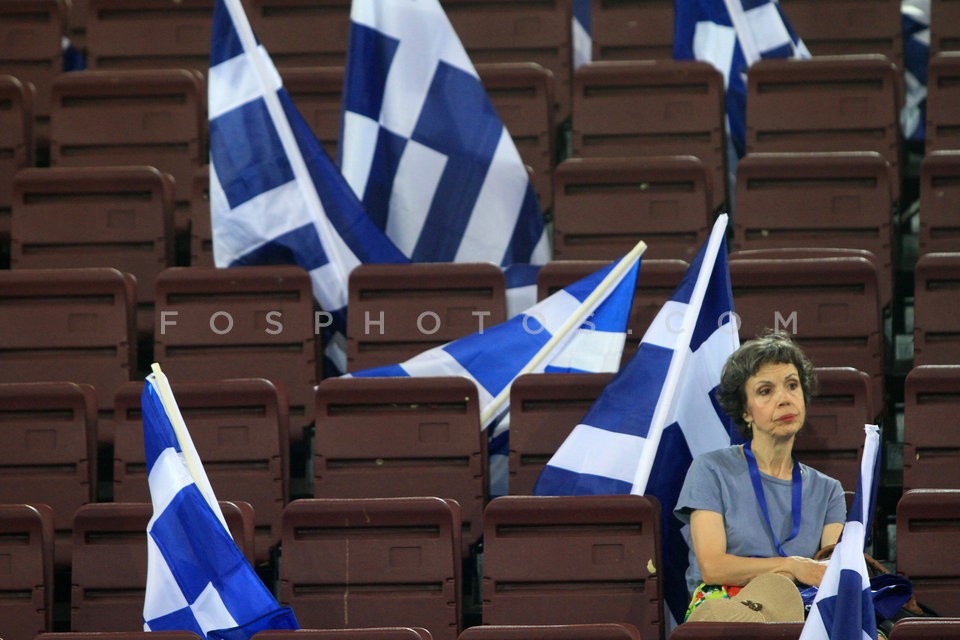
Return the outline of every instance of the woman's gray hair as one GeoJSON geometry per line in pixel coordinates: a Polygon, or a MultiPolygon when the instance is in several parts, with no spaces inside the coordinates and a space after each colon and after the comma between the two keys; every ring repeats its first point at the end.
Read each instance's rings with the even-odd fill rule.
{"type": "Polygon", "coordinates": [[[757,373],[762,366],[769,364],[792,364],[796,367],[804,397],[805,405],[809,405],[811,399],[817,392],[818,384],[813,365],[788,333],[780,331],[769,331],[760,336],[743,343],[727,360],[722,370],[720,383],[716,392],[718,402],[723,410],[733,420],[744,439],[750,439],[753,435],[743,416],[747,409],[746,391],[745,386],[748,379],[757,373]]]}

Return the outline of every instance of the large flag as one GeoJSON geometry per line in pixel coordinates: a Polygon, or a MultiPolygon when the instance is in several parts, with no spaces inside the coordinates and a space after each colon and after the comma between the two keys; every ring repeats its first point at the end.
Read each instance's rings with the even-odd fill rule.
{"type": "Polygon", "coordinates": [[[720,215],[706,244],[702,247],[671,299],[665,303],[644,335],[637,352],[610,383],[546,465],[533,492],[539,495],[644,494],[656,496],[661,505],[663,522],[661,575],[665,598],[674,621],[680,621],[689,601],[684,575],[688,562],[688,549],[680,532],[680,522],[671,514],[688,468],[696,455],[740,441],[733,424],[716,403],[713,395],[725,360],[739,346],[738,325],[734,313],[724,237],[728,216],[720,215]]]}
{"type": "Polygon", "coordinates": [[[573,0],[573,11],[571,23],[571,28],[573,59],[574,70],[592,61],[592,13],[591,6],[592,0],[573,0]]]}
{"type": "Polygon", "coordinates": [[[492,262],[501,266],[516,263],[544,264],[551,256],[541,210],[526,170],[513,141],[493,107],[474,68],[438,0],[352,0],[350,40],[344,81],[343,118],[340,146],[341,170],[375,222],[411,260],[419,262],[492,262]]]}
{"type": "Polygon", "coordinates": [[[802,41],[793,31],[776,0],[675,0],[674,59],[694,59],[708,62],[722,73],[725,81],[727,123],[729,138],[738,157],[742,157],[745,151],[746,75],[749,66],[762,58],[806,58],[811,57],[802,41]]]}
{"type": "Polygon", "coordinates": [[[479,393],[482,429],[487,429],[490,442],[490,493],[494,496],[507,494],[506,440],[509,424],[509,396],[512,383],[520,374],[544,372],[614,372],[619,367],[640,264],[640,257],[646,245],[641,242],[626,256],[548,297],[510,320],[424,352],[402,363],[351,373],[356,377],[464,376],[474,381],[479,393]]]}
{"type": "Polygon", "coordinates": [[[873,640],[877,637],[876,620],[870,580],[864,556],[864,549],[871,521],[877,488],[876,478],[879,467],[879,428],[868,424],[865,428],[865,442],[858,485],[840,540],[835,547],[801,633],[801,640],[873,640]]]}
{"type": "Polygon", "coordinates": [[[930,0],[903,0],[901,4],[901,18],[903,31],[904,55],[905,102],[901,114],[901,128],[904,139],[922,143],[925,139],[925,123],[927,88],[927,68],[929,60],[930,40],[930,0]]]}
{"type": "Polygon", "coordinates": [[[220,509],[166,379],[158,366],[153,365],[154,373],[147,378],[142,397],[142,409],[146,460],[153,512],[147,528],[148,564],[143,618],[145,631],[187,630],[209,639],[247,640],[256,632],[267,629],[299,629],[292,610],[280,606],[232,539],[220,509]]]}
{"type": "Polygon", "coordinates": [[[345,371],[345,320],[349,272],[360,263],[392,263],[409,261],[376,226],[293,104],[267,52],[256,39],[239,0],[215,0],[208,89],[210,153],[210,199],[214,256],[217,267],[268,264],[298,264],[311,274],[315,299],[331,315],[325,356],[336,371],[345,371]]]}

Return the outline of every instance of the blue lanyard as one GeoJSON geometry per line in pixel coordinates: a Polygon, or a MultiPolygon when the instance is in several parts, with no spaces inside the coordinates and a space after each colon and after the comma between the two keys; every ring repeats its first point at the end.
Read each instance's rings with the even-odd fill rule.
{"type": "MultiPolygon", "coordinates": [[[[743,446],[751,482],[761,510],[778,552],[783,557],[789,556],[784,550],[775,530],[771,522],[763,488],[759,469],[754,455],[751,448],[752,441],[747,441],[743,446]]],[[[789,535],[783,542],[790,542],[798,533],[800,528],[802,503],[802,482],[800,466],[794,459],[792,475],[792,498],[791,502],[792,518],[792,529],[789,535]]]]}

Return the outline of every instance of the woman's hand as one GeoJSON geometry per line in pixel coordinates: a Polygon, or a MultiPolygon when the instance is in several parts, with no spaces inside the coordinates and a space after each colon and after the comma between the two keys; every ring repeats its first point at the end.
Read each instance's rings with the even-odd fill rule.
{"type": "Polygon", "coordinates": [[[827,565],[827,561],[819,561],[799,556],[790,556],[786,573],[796,581],[806,585],[819,587],[825,573],[827,565]]]}

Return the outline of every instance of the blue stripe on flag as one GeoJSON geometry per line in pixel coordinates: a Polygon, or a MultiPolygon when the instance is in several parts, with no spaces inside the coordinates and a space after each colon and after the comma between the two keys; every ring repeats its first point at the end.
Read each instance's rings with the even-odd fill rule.
{"type": "Polygon", "coordinates": [[[825,598],[815,603],[825,627],[829,633],[829,640],[861,640],[867,632],[871,638],[876,636],[876,620],[870,589],[862,589],[862,576],[856,571],[844,568],[840,573],[837,595],[825,598]]]}
{"type": "Polygon", "coordinates": [[[210,66],[212,67],[231,59],[243,53],[243,47],[227,11],[214,11],[211,29],[211,39],[210,66]]]}
{"type": "Polygon", "coordinates": [[[381,230],[386,230],[390,202],[400,161],[409,139],[394,134],[382,126],[379,131],[365,191],[363,195],[363,202],[371,218],[381,230]]]}
{"type": "Polygon", "coordinates": [[[542,210],[532,184],[528,184],[520,211],[511,235],[509,243],[500,264],[506,265],[529,262],[531,249],[530,244],[530,238],[536,238],[543,230],[542,210]]]}
{"type": "Polygon", "coordinates": [[[343,108],[347,111],[354,112],[377,121],[381,113],[387,77],[399,44],[398,40],[361,24],[351,23],[351,27],[343,91],[343,108]],[[354,73],[350,67],[355,64],[363,64],[363,73],[354,73]]]}
{"type": "Polygon", "coordinates": [[[409,374],[406,371],[400,364],[392,364],[385,366],[370,368],[351,373],[350,375],[354,377],[408,377],[409,374]]]}
{"type": "Polygon", "coordinates": [[[327,264],[327,260],[315,228],[313,224],[307,224],[277,236],[252,250],[232,262],[230,266],[276,265],[290,264],[296,264],[309,271],[327,264]]]}

